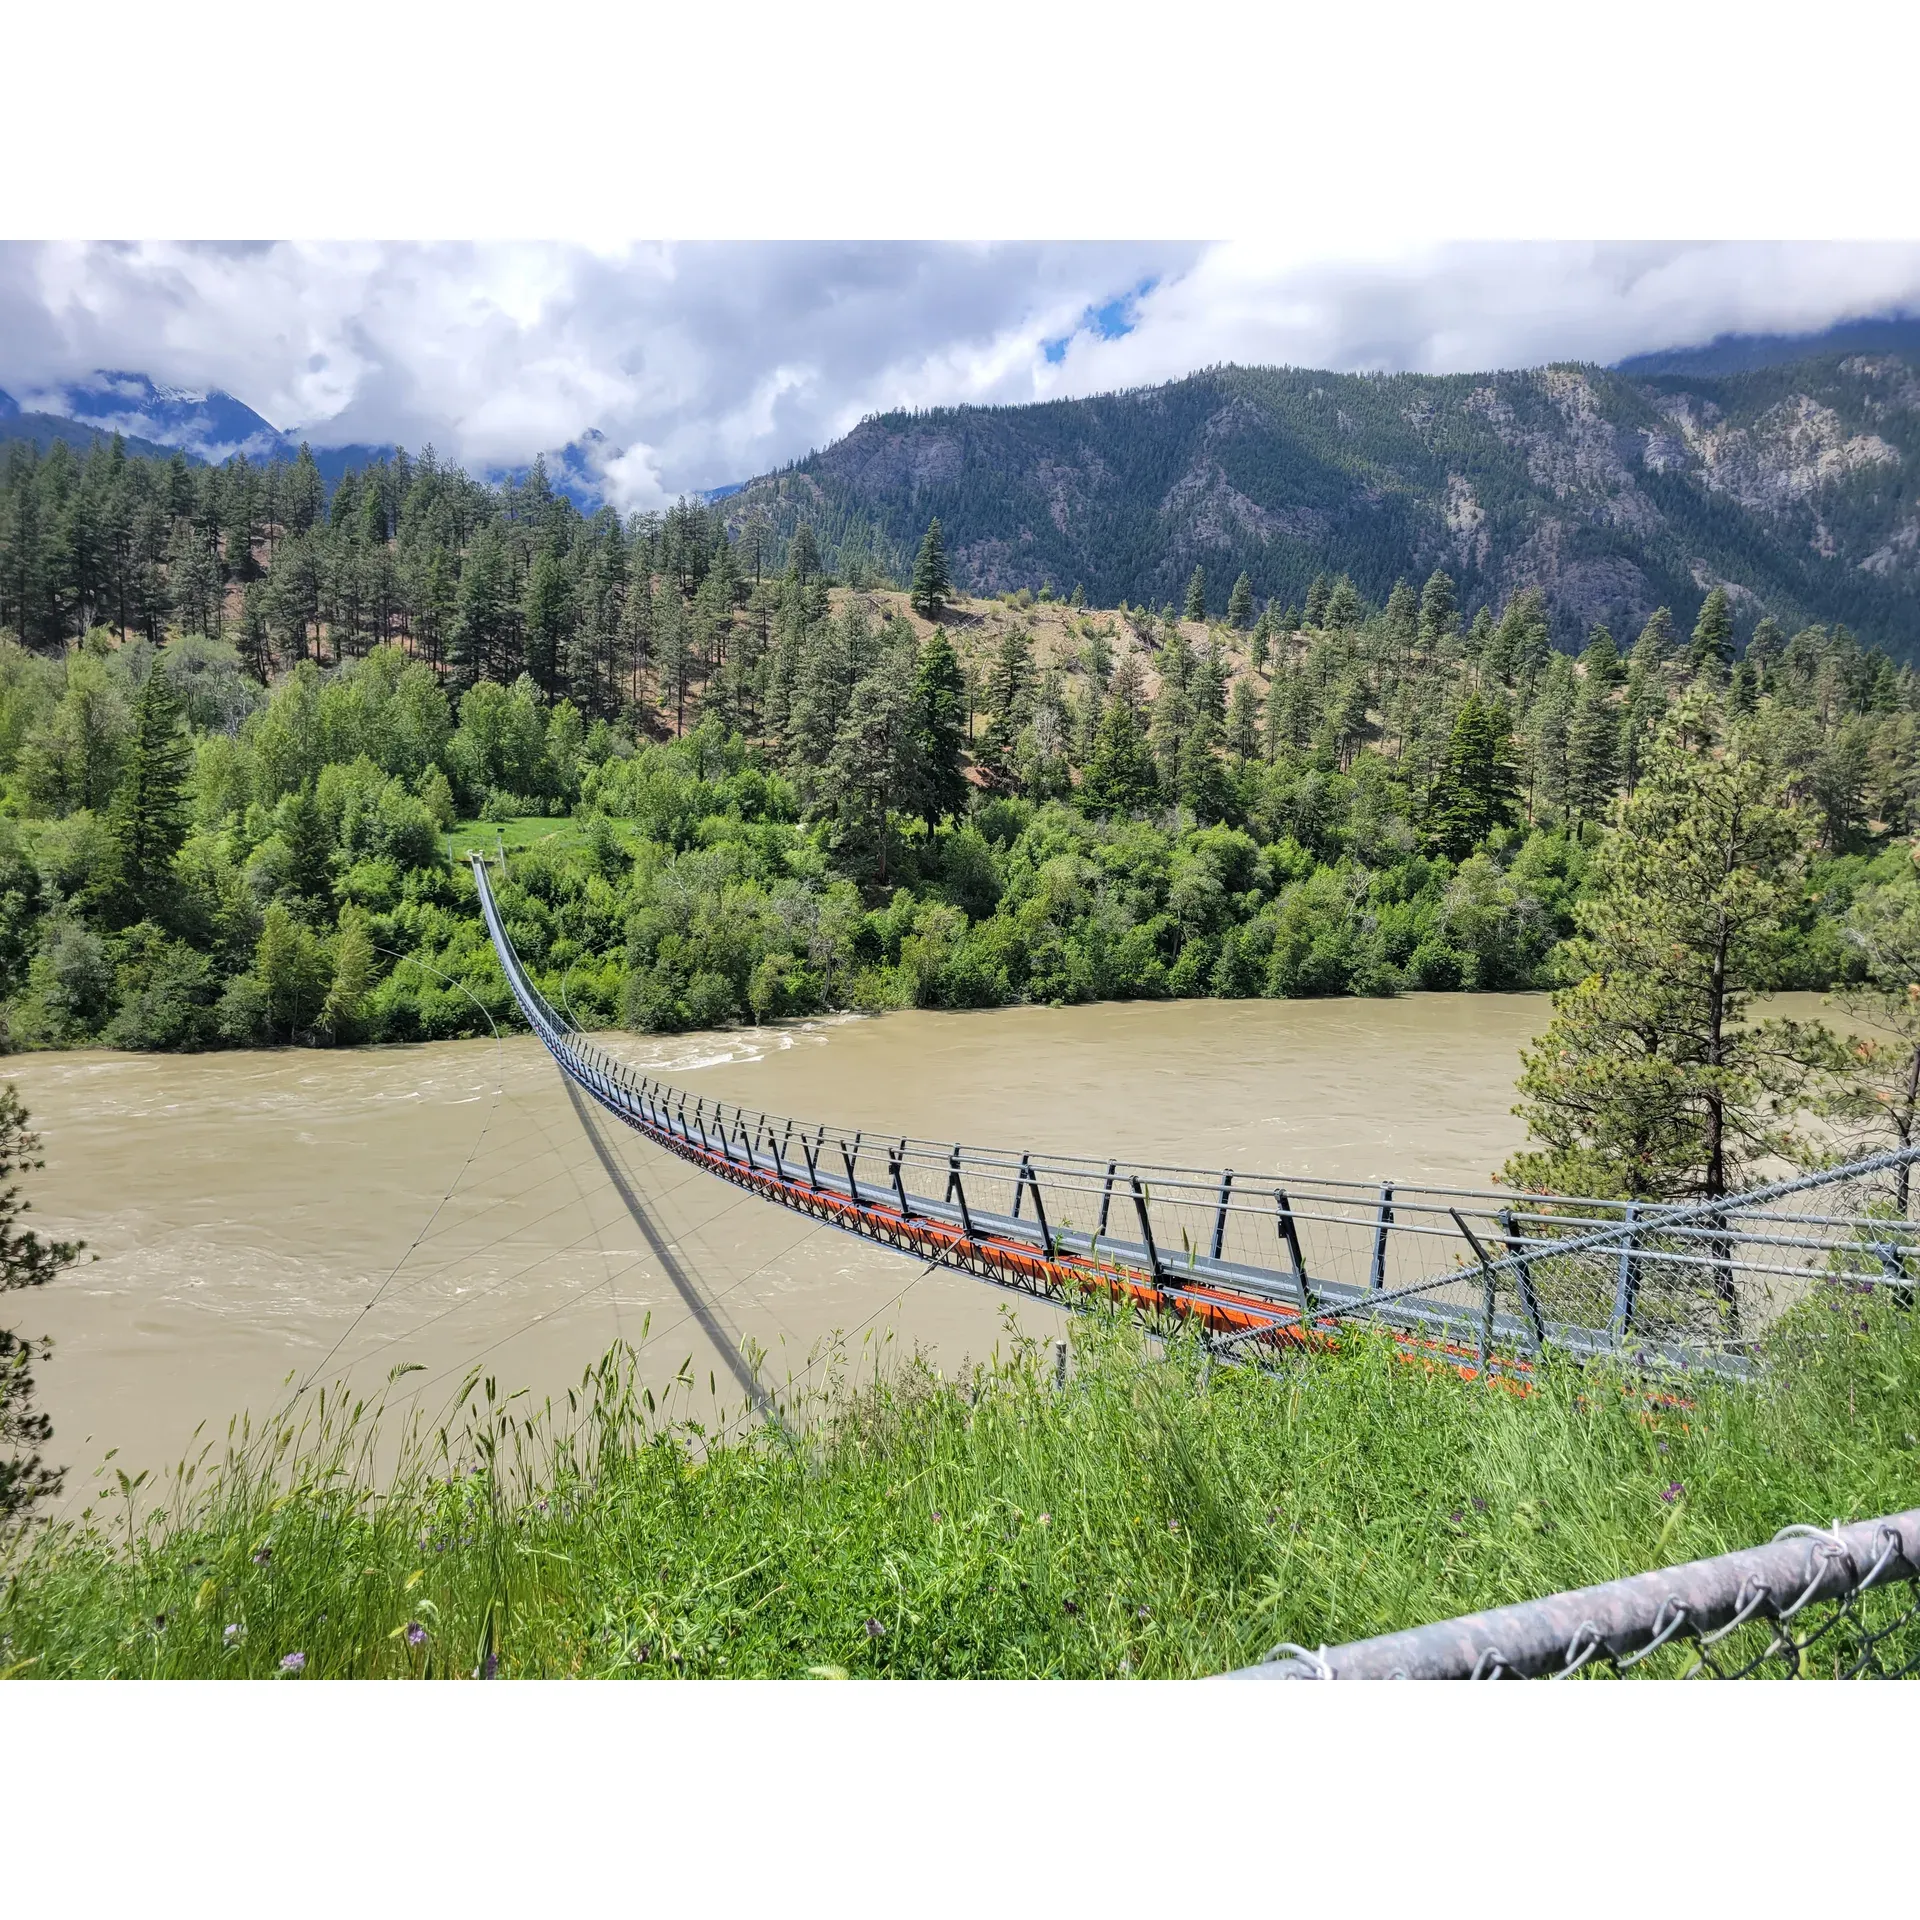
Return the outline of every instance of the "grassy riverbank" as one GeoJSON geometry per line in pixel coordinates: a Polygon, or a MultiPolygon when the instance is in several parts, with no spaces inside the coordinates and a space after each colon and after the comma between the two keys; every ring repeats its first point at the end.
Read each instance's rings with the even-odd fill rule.
{"type": "Polygon", "coordinates": [[[1065,1392],[1030,1348],[960,1384],[909,1364],[878,1385],[830,1395],[797,1442],[769,1428],[724,1441],[636,1396],[616,1353],[561,1407],[534,1412],[475,1387],[458,1434],[417,1438],[397,1476],[372,1476],[378,1409],[335,1406],[272,1430],[210,1474],[180,1475],[166,1508],[129,1527],[123,1490],[14,1552],[0,1606],[0,1672],[36,1676],[777,1675],[1194,1675],[1251,1661],[1276,1642],[1349,1639],[1762,1541],[1784,1524],[1876,1515],[1920,1501],[1920,1316],[1839,1294],[1779,1330],[1770,1385],[1738,1392],[1703,1385],[1690,1408],[1649,1413],[1643,1395],[1585,1373],[1551,1372],[1526,1399],[1407,1363],[1375,1337],[1281,1374],[1205,1368],[1196,1354],[1145,1355],[1122,1329],[1084,1326],[1065,1392]]]}

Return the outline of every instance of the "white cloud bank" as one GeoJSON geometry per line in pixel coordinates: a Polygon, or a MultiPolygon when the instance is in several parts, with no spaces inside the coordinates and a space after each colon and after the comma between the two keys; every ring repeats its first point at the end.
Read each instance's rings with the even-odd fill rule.
{"type": "Polygon", "coordinates": [[[597,429],[606,436],[605,479],[620,505],[639,507],[762,472],[828,442],[871,412],[899,406],[1030,401],[1167,379],[1222,360],[1440,372],[1621,356],[1742,331],[1799,331],[1903,306],[1920,312],[1920,244],[1490,244],[1384,246],[1341,253],[1274,243],[986,245],[778,243],[585,246],[530,244],[0,244],[0,386],[18,395],[103,368],[130,368],[177,387],[227,389],[275,423],[326,443],[400,441],[480,465],[515,464],[597,429]]]}

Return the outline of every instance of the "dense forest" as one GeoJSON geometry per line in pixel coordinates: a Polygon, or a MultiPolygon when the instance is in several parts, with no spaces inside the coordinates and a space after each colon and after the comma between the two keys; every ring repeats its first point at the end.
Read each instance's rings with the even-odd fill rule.
{"type": "Polygon", "coordinates": [[[1818,843],[1771,966],[1778,985],[1824,986],[1859,966],[1842,918],[1856,896],[1901,875],[1920,797],[1915,675],[1837,626],[1737,631],[1728,595],[1710,593],[1690,624],[1659,607],[1636,630],[1558,649],[1538,590],[1471,613],[1444,569],[1372,598],[1348,575],[1315,575],[1295,606],[1193,572],[1178,606],[1089,609],[1076,597],[958,598],[936,523],[898,585],[869,569],[829,576],[819,535],[685,502],[660,516],[582,515],[543,475],[491,489],[423,453],[347,473],[329,493],[311,459],[213,467],[15,443],[0,490],[0,980],[11,1044],[160,1048],[466,1035],[512,1014],[457,847],[513,842],[501,899],[518,944],[550,996],[582,1020],[661,1030],[850,1008],[1545,985],[1616,809],[1637,789],[1657,739],[1709,757],[1738,748],[1783,788],[1818,843]]]}
{"type": "Polygon", "coordinates": [[[1911,477],[1920,458],[1920,367],[1908,354],[1841,352],[1727,373],[1659,374],[1574,365],[1454,376],[1338,374],[1300,369],[1223,366],[1154,388],[1031,405],[939,408],[872,417],[839,442],[750,485],[727,502],[737,528],[757,513],[782,532],[807,519],[835,567],[903,569],[931,516],[947,528],[957,583],[978,593],[1079,584],[1095,602],[1175,600],[1196,564],[1223,582],[1247,571],[1256,595],[1299,605],[1314,575],[1347,572],[1364,595],[1383,603],[1396,580],[1446,568],[1468,616],[1538,586],[1558,643],[1575,647],[1597,622],[1625,636],[1662,604],[1687,628],[1716,582],[1729,590],[1743,634],[1767,613],[1789,629],[1844,621],[1904,659],[1920,644],[1920,529],[1911,477]]]}

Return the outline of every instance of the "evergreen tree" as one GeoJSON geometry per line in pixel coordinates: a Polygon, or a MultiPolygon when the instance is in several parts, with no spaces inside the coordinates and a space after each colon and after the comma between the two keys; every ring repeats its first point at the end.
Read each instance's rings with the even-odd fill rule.
{"type": "Polygon", "coordinates": [[[132,730],[112,811],[110,827],[117,880],[116,893],[124,917],[130,921],[157,914],[171,894],[173,860],[186,840],[189,815],[187,787],[191,761],[191,745],[182,731],[182,710],[157,663],[150,671],[134,709],[132,730]]]}
{"type": "Polygon", "coordinates": [[[512,602],[510,561],[500,531],[490,524],[478,533],[460,577],[456,631],[452,657],[456,684],[465,687],[484,676],[499,678],[504,673],[508,614],[512,602]]]}
{"type": "Polygon", "coordinates": [[[1142,734],[1134,706],[1125,697],[1116,697],[1105,706],[1095,737],[1094,751],[1079,791],[1082,804],[1094,812],[1130,814],[1152,806],[1158,798],[1158,784],[1153,757],[1142,734]]]}
{"type": "Polygon", "coordinates": [[[559,692],[561,664],[566,660],[575,617],[571,587],[565,564],[552,546],[543,546],[535,557],[528,576],[523,614],[527,670],[549,700],[559,692]]]}
{"type": "Polygon", "coordinates": [[[1787,918],[1797,911],[1812,835],[1775,778],[1751,758],[1706,758],[1685,748],[1681,728],[1670,724],[1595,860],[1592,890],[1575,911],[1579,930],[1565,957],[1576,984],[1554,995],[1554,1019],[1537,1045],[1523,1053],[1520,1112],[1538,1145],[1513,1156],[1502,1177],[1531,1190],[1673,1199],[1727,1194],[1761,1161],[1798,1151],[1784,1120],[1808,1087],[1808,1075],[1834,1057],[1825,1029],[1746,1019],[1751,997],[1776,982],[1787,918]]]}
{"type": "Polygon", "coordinates": [[[1694,628],[1688,664],[1696,673],[1704,667],[1720,671],[1731,664],[1734,654],[1733,624],[1729,599],[1723,587],[1715,586],[1706,597],[1694,628]]]}
{"type": "Polygon", "coordinates": [[[1454,582],[1444,570],[1436,569],[1428,578],[1421,596],[1419,618],[1419,636],[1423,645],[1433,647],[1456,631],[1459,616],[1454,582]]]}
{"type": "Polygon", "coordinates": [[[978,755],[982,765],[1003,779],[1011,772],[1015,744],[1026,716],[1027,696],[1033,673],[1032,639],[1024,630],[1014,629],[1003,636],[989,676],[986,691],[987,726],[978,755]]]}
{"type": "Polygon", "coordinates": [[[944,631],[936,629],[919,657],[914,686],[913,711],[918,751],[919,807],[930,836],[939,818],[958,815],[965,806],[968,785],[963,775],[965,687],[959,664],[944,631]]]}
{"type": "Polygon", "coordinates": [[[1235,581],[1229,597],[1227,612],[1227,619],[1230,626],[1237,630],[1246,630],[1253,618],[1253,592],[1250,577],[1244,570],[1235,581]]]}
{"type": "Polygon", "coordinates": [[[1419,638],[1419,602],[1409,585],[1403,580],[1398,580],[1392,590],[1384,610],[1384,624],[1391,648],[1396,658],[1403,659],[1419,638]]]}
{"type": "Polygon", "coordinates": [[[1463,859],[1496,827],[1512,824],[1517,778],[1509,755],[1510,725],[1503,703],[1486,701],[1473,692],[1463,706],[1451,730],[1440,776],[1428,810],[1428,843],[1434,851],[1456,861],[1463,859]]]}
{"type": "Polygon", "coordinates": [[[1251,633],[1248,654],[1250,664],[1256,672],[1264,671],[1267,665],[1274,628],[1271,603],[1262,612],[1251,633]]]}
{"type": "Polygon", "coordinates": [[[310,783],[287,797],[281,807],[280,832],[288,850],[287,887],[302,912],[311,917],[330,918],[333,904],[332,837],[310,783]]]}
{"type": "Polygon", "coordinates": [[[877,889],[888,887],[892,810],[922,789],[912,661],[906,650],[897,648],[857,684],[838,733],[830,766],[830,786],[844,846],[856,864],[871,872],[877,889]]]}
{"type": "Polygon", "coordinates": [[[1611,633],[1603,624],[1592,629],[1588,644],[1581,656],[1588,684],[1607,690],[1619,684],[1627,675],[1611,633]]]}
{"type": "Polygon", "coordinates": [[[914,563],[909,598],[911,606],[926,619],[937,620],[950,600],[951,586],[938,516],[930,521],[914,563]]]}
{"type": "Polygon", "coordinates": [[[1619,722],[1603,681],[1589,677],[1576,700],[1567,735],[1567,808],[1575,822],[1599,819],[1611,800],[1616,785],[1619,722]]]}
{"type": "Polygon", "coordinates": [[[1632,651],[1632,661],[1656,670],[1670,658],[1677,646],[1670,610],[1663,606],[1655,609],[1645,623],[1632,651]]]}
{"type": "MultiPolygon", "coordinates": [[[[44,1465],[39,1450],[53,1434],[50,1418],[36,1408],[33,1363],[51,1354],[51,1341],[38,1343],[10,1328],[0,1328],[0,1448],[0,1538],[3,1547],[35,1503],[60,1491],[64,1472],[44,1465]]],[[[17,1223],[26,1209],[15,1175],[42,1167],[39,1138],[28,1129],[28,1115],[11,1083],[0,1090],[0,1293],[41,1287],[77,1261],[85,1242],[44,1241],[17,1223]]]]}
{"type": "Polygon", "coordinates": [[[802,521],[797,526],[788,546],[787,577],[798,585],[804,587],[819,574],[821,567],[820,553],[814,533],[809,523],[802,521]]]}
{"type": "Polygon", "coordinates": [[[1306,627],[1316,629],[1323,627],[1325,623],[1325,612],[1332,589],[1332,583],[1324,573],[1317,573],[1310,584],[1305,603],[1303,622],[1306,627]]]}
{"type": "MultiPolygon", "coordinates": [[[[1842,1136],[1842,1157],[1851,1158],[1913,1146],[1920,1135],[1920,991],[1920,889],[1911,870],[1894,881],[1865,886],[1856,894],[1845,918],[1844,932],[1863,969],[1862,977],[1839,988],[1836,998],[1847,1019],[1848,1039],[1828,1064],[1816,1109],[1842,1136]]],[[[1894,1218],[1904,1220],[1909,1213],[1912,1168],[1904,1164],[1894,1170],[1894,1218]]]]}
{"type": "Polygon", "coordinates": [[[1206,584],[1204,567],[1196,566],[1190,578],[1185,597],[1184,619],[1202,622],[1207,617],[1206,584]]]}
{"type": "Polygon", "coordinates": [[[1353,582],[1343,574],[1335,582],[1328,595],[1323,616],[1323,625],[1330,630],[1346,632],[1358,627],[1365,616],[1365,606],[1353,582]]]}
{"type": "Polygon", "coordinates": [[[1251,683],[1243,677],[1235,680],[1229,702],[1225,726],[1228,748],[1242,762],[1250,760],[1257,754],[1259,742],[1259,715],[1251,683]]]}

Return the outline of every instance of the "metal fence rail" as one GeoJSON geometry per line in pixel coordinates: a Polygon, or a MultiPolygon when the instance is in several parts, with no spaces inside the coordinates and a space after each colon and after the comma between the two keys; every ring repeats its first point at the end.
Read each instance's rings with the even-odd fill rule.
{"type": "Polygon", "coordinates": [[[1920,1508],[1828,1530],[1791,1526],[1763,1546],[1343,1646],[1276,1648],[1266,1663],[1226,1676],[1237,1679],[1481,1679],[1591,1676],[1900,1678],[1920,1672],[1920,1508]]]}
{"type": "Polygon", "coordinates": [[[519,1006],[564,1073],[605,1109],[667,1149],[770,1200],[975,1276],[1075,1305],[1097,1294],[1196,1319],[1231,1352],[1330,1339],[1350,1319],[1371,1319],[1467,1368],[1526,1367],[1541,1348],[1748,1372],[1755,1335],[1815,1286],[1911,1289],[1920,1278],[1920,1223],[1909,1219],[1907,1171],[1920,1148],[1704,1204],[1656,1206],[1595,1198],[1330,1180],[970,1146],[806,1122],[700,1097],[637,1072],[564,1022],[525,973],[495,901],[483,856],[471,864],[488,930],[519,1006]]]}

